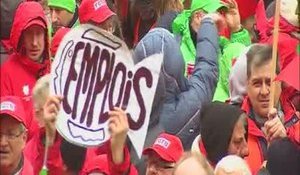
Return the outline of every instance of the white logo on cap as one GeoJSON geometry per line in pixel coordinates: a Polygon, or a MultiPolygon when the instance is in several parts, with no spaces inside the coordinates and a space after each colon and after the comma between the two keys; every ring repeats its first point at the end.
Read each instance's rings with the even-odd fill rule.
{"type": "Polygon", "coordinates": [[[100,8],[101,7],[107,3],[103,0],[99,0],[95,2],[94,5],[94,9],[96,10],[100,8]]]}
{"type": "Polygon", "coordinates": [[[25,96],[28,96],[29,94],[29,86],[28,85],[24,85],[23,88],[23,92],[25,96]]]}
{"type": "Polygon", "coordinates": [[[164,147],[166,149],[169,147],[170,143],[170,141],[164,138],[160,138],[156,139],[156,140],[154,144],[157,145],[164,147]]]}
{"type": "Polygon", "coordinates": [[[9,101],[5,101],[1,103],[1,105],[0,110],[3,111],[4,110],[15,111],[15,104],[9,101]]]}

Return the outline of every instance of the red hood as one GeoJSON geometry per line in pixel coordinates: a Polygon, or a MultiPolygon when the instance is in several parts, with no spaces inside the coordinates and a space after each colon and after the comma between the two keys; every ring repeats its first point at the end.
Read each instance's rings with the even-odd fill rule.
{"type": "MultiPolygon", "coordinates": [[[[287,21],[286,19],[281,16],[280,15],[279,26],[280,32],[285,33],[298,32],[300,31],[298,27],[294,26],[287,21]]],[[[268,28],[267,33],[269,36],[273,34],[272,33],[274,26],[274,21],[275,23],[273,16],[268,22],[268,28]]]]}
{"type": "MultiPolygon", "coordinates": [[[[28,23],[34,20],[38,20],[42,21],[47,27],[47,23],[44,12],[42,7],[39,3],[35,2],[25,2],[21,3],[16,11],[14,19],[10,36],[10,41],[13,48],[17,53],[18,51],[18,47],[21,37],[23,31],[28,23]]],[[[45,30],[46,40],[48,41],[47,30],[45,30]]],[[[47,41],[45,47],[46,48],[48,48],[48,43],[47,41]]]]}
{"type": "Polygon", "coordinates": [[[44,12],[42,7],[39,3],[35,2],[24,2],[19,5],[17,10],[16,11],[13,24],[10,36],[10,43],[13,48],[13,49],[18,57],[17,57],[24,66],[34,74],[38,76],[38,77],[43,75],[48,72],[49,72],[50,68],[49,52],[48,50],[49,46],[48,37],[47,27],[47,23],[44,12]],[[43,24],[46,27],[45,32],[45,47],[43,59],[44,57],[44,59],[42,64],[35,62],[18,52],[18,49],[19,43],[21,39],[22,33],[23,31],[26,27],[31,22],[43,24]]]}
{"type": "MultiPolygon", "coordinates": [[[[286,19],[282,17],[280,17],[279,24],[279,35],[278,50],[280,61],[280,69],[282,69],[286,67],[295,57],[298,59],[299,55],[296,50],[297,50],[298,46],[299,40],[298,38],[292,36],[291,33],[300,31],[300,28],[292,25],[286,19]]],[[[260,38],[260,42],[263,43],[267,43],[272,44],[273,42],[273,34],[274,22],[274,18],[272,18],[268,20],[266,16],[264,7],[264,3],[263,1],[259,1],[256,11],[256,19],[257,23],[256,25],[259,32],[260,38]]]]}
{"type": "MultiPolygon", "coordinates": [[[[264,3],[262,0],[260,0],[257,5],[256,10],[256,16],[255,14],[257,24],[256,25],[260,35],[261,39],[263,42],[267,40],[271,35],[272,37],[272,33],[274,25],[274,18],[267,19],[265,10],[264,3]]],[[[294,26],[287,21],[287,20],[280,16],[279,25],[280,32],[285,33],[298,32],[300,31],[299,27],[294,26]]]]}

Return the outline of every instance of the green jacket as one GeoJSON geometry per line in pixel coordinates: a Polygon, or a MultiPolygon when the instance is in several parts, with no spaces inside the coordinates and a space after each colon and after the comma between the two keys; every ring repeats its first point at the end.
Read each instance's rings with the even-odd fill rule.
{"type": "Polygon", "coordinates": [[[224,102],[229,99],[229,75],[234,61],[246,47],[246,46],[240,43],[236,42],[234,43],[230,43],[225,46],[222,51],[223,51],[222,55],[219,56],[218,64],[219,72],[218,81],[216,89],[214,94],[213,101],[219,101],[224,102]]]}
{"type": "MultiPolygon", "coordinates": [[[[219,78],[218,83],[215,94],[213,100],[224,101],[228,99],[229,95],[229,84],[228,79],[230,71],[232,64],[232,59],[238,57],[241,51],[247,46],[251,45],[251,39],[249,34],[247,30],[243,29],[242,31],[235,33],[231,33],[230,39],[220,36],[219,43],[221,51],[219,55],[219,78]]],[[[174,19],[172,26],[172,30],[175,35],[180,35],[181,39],[180,48],[184,58],[185,64],[186,69],[188,64],[194,64],[196,56],[196,49],[191,37],[190,29],[189,24],[190,18],[192,13],[191,10],[185,10],[174,19]]]]}

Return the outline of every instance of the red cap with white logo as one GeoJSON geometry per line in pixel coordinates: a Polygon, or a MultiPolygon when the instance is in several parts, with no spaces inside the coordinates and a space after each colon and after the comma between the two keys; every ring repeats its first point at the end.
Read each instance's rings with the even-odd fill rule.
{"type": "Polygon", "coordinates": [[[81,24],[88,23],[89,21],[93,21],[95,23],[99,24],[103,22],[109,18],[110,17],[116,14],[109,9],[105,0],[83,0],[79,8],[79,20],[81,24]]]}
{"type": "Polygon", "coordinates": [[[152,152],[154,152],[158,154],[162,159],[168,162],[177,162],[180,158],[184,152],[184,150],[181,142],[179,138],[176,136],[170,134],[164,133],[163,133],[159,135],[159,136],[155,141],[152,147],[147,148],[143,151],[143,155],[148,155],[152,152]]]}
{"type": "Polygon", "coordinates": [[[28,127],[27,124],[26,119],[25,121],[26,114],[24,110],[24,108],[23,103],[21,98],[16,96],[3,96],[1,97],[0,110],[0,116],[3,116],[1,115],[6,114],[12,117],[18,121],[22,123],[23,123],[26,128],[28,127]]]}

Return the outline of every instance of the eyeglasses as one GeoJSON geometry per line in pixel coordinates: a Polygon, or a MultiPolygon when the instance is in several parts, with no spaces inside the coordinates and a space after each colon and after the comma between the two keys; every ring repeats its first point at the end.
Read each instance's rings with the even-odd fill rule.
{"type": "Polygon", "coordinates": [[[1,133],[0,131],[0,137],[2,140],[2,137],[6,137],[7,140],[14,140],[21,136],[24,132],[24,131],[20,132],[19,134],[7,133],[1,133]]]}
{"type": "Polygon", "coordinates": [[[173,169],[175,167],[175,163],[171,163],[163,161],[156,159],[148,159],[147,162],[147,166],[156,166],[154,167],[158,170],[164,170],[173,169]]]}

